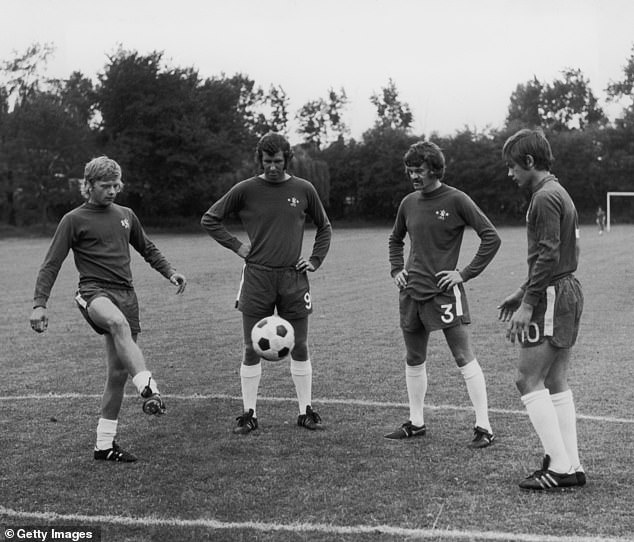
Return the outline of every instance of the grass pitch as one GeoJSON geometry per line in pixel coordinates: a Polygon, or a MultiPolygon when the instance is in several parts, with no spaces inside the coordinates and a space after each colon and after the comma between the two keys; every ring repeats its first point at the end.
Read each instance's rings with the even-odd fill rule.
{"type": "MultiPolygon", "coordinates": [[[[526,244],[523,228],[501,229],[502,249],[482,276],[466,284],[473,322],[471,330],[475,350],[487,378],[491,418],[498,440],[489,450],[467,450],[473,419],[466,389],[441,333],[432,334],[428,356],[427,437],[396,443],[381,437],[407,419],[403,344],[398,326],[396,290],[390,278],[387,257],[388,228],[334,230],[332,249],[322,269],[310,276],[315,310],[311,320],[310,346],[313,363],[313,404],[328,426],[325,432],[312,433],[296,427],[297,405],[287,363],[265,363],[258,406],[259,431],[244,438],[231,434],[235,416],[241,413],[240,380],[241,320],[233,305],[241,268],[239,258],[203,235],[153,235],[153,240],[190,282],[184,296],[175,296],[173,287],[136,256],[133,270],[141,307],[142,332],[139,342],[167,400],[168,414],[159,419],[145,417],[131,383],[121,413],[118,441],[141,459],[135,465],[111,464],[91,460],[105,370],[102,341],[85,323],[72,301],[77,281],[71,254],[61,270],[49,306],[50,325],[46,334],[36,335],[28,326],[35,275],[48,245],[49,239],[0,239],[0,271],[4,281],[0,319],[0,525],[99,525],[106,541],[293,540],[377,541],[411,539],[442,540],[630,540],[634,531],[634,471],[631,460],[634,437],[634,373],[631,350],[634,284],[631,251],[633,228],[621,226],[602,236],[589,226],[582,228],[580,277],[586,300],[579,341],[574,350],[571,380],[579,417],[580,453],[589,478],[587,487],[562,493],[521,493],[516,483],[540,465],[540,447],[514,387],[517,348],[505,342],[495,306],[524,280],[526,244]]],[[[474,253],[478,238],[468,233],[463,246],[463,265],[474,253]]],[[[310,250],[313,232],[308,230],[305,254],[310,250]]]]}

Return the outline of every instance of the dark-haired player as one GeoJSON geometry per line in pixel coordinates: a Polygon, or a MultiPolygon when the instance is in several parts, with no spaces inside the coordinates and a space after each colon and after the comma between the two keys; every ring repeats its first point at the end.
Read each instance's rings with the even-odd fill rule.
{"type": "Polygon", "coordinates": [[[532,424],[540,439],[545,451],[542,467],[520,482],[521,489],[544,490],[570,486],[584,486],[586,477],[580,462],[577,443],[576,414],[572,393],[567,380],[571,349],[577,338],[583,305],[583,296],[580,283],[574,276],[578,261],[578,217],[573,201],[550,170],[553,160],[550,144],[541,130],[523,129],[506,140],[503,149],[503,156],[508,168],[508,174],[520,188],[529,192],[531,197],[527,215],[528,263],[528,278],[517,291],[506,298],[499,307],[501,320],[510,322],[506,336],[511,342],[520,341],[521,347],[516,384],[532,424]]]}
{"type": "Polygon", "coordinates": [[[94,459],[124,462],[136,461],[136,457],[118,446],[115,439],[125,386],[129,375],[143,400],[143,411],[149,414],[164,414],[165,407],[156,382],[146,365],[143,354],[135,342],[140,331],[138,301],[133,287],[130,266],[130,244],[138,251],[150,265],[178,287],[177,294],[185,291],[186,281],[184,276],[175,272],[170,264],[146,235],[137,217],[131,209],[113,203],[123,186],[120,167],[114,160],[102,155],[86,164],[81,190],[87,202],[68,213],[61,219],[36,280],[33,309],[30,319],[32,330],[44,332],[48,327],[47,302],[60,269],[71,248],[79,275],[79,285],[76,300],[79,310],[95,331],[105,337],[107,368],[106,384],[102,399],[101,414],[97,427],[97,439],[94,452],[94,459]]]}
{"type": "Polygon", "coordinates": [[[488,218],[466,194],[441,182],[445,171],[445,160],[441,149],[432,142],[422,141],[412,145],[404,155],[406,173],[412,182],[415,191],[402,199],[389,241],[389,256],[392,276],[399,291],[400,322],[406,349],[406,383],[411,418],[385,438],[399,439],[423,436],[426,432],[423,409],[427,386],[426,356],[430,332],[442,330],[448,345],[465,381],[468,393],[475,411],[474,437],[469,446],[473,448],[486,448],[494,442],[494,435],[489,421],[487,393],[484,375],[473,351],[467,326],[471,322],[463,283],[479,275],[491,261],[500,246],[499,236],[488,218]],[[457,267],[464,231],[467,226],[472,227],[480,238],[480,245],[471,262],[461,270],[457,267]],[[404,239],[407,234],[410,239],[410,253],[406,264],[404,260],[404,239]]]}
{"type": "Polygon", "coordinates": [[[312,367],[307,343],[308,327],[308,316],[313,309],[307,273],[315,271],[322,263],[329,249],[331,237],[331,225],[314,186],[306,180],[291,175],[286,171],[293,154],[289,142],[280,134],[268,132],[257,144],[256,159],[262,173],[236,184],[203,215],[201,225],[216,241],[245,260],[237,306],[242,313],[244,344],[243,357],[240,372],[244,413],[237,418],[236,434],[247,434],[258,428],[256,403],[262,371],[261,361],[251,344],[251,330],[260,319],[272,315],[277,308],[278,315],[292,323],[295,331],[295,346],[291,353],[290,370],[296,390],[299,405],[298,426],[312,430],[323,429],[321,418],[312,408],[312,367]],[[316,227],[314,245],[309,259],[301,255],[306,216],[311,218],[316,227]],[[238,214],[248,237],[248,242],[243,242],[227,230],[222,221],[232,214],[238,214]]]}

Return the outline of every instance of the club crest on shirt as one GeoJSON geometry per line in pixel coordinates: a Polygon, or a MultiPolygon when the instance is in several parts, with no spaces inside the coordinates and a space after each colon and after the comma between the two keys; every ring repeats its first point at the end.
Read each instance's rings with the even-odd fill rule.
{"type": "Polygon", "coordinates": [[[439,220],[443,220],[443,221],[451,215],[447,211],[443,209],[435,212],[436,215],[439,220]]]}
{"type": "Polygon", "coordinates": [[[129,229],[130,227],[129,219],[125,218],[121,220],[121,224],[125,229],[129,229]]]}
{"type": "Polygon", "coordinates": [[[289,205],[292,207],[297,207],[297,206],[300,202],[295,196],[288,198],[289,205]]]}

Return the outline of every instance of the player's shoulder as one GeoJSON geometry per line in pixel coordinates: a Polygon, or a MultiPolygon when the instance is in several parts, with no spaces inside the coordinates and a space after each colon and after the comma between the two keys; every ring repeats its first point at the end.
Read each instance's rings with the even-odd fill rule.
{"type": "Polygon", "coordinates": [[[297,185],[307,187],[314,187],[314,186],[311,182],[304,178],[296,176],[297,175],[291,175],[289,181],[290,182],[297,185]]]}
{"type": "Polygon", "coordinates": [[[264,181],[258,176],[255,175],[248,178],[242,180],[236,183],[229,189],[228,193],[240,193],[250,189],[260,187],[264,185],[264,181]]]}

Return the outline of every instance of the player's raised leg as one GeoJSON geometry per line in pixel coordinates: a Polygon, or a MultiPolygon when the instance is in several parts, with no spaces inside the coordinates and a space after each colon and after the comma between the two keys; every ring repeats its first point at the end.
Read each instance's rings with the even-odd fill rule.
{"type": "Polygon", "coordinates": [[[136,335],[132,331],[126,317],[122,312],[108,297],[100,296],[92,299],[87,309],[90,319],[98,326],[106,330],[112,339],[112,345],[116,354],[122,365],[132,377],[133,382],[139,393],[144,400],[143,411],[148,414],[164,414],[166,409],[156,382],[151,373],[147,368],[142,352],[136,342],[136,335]]]}

